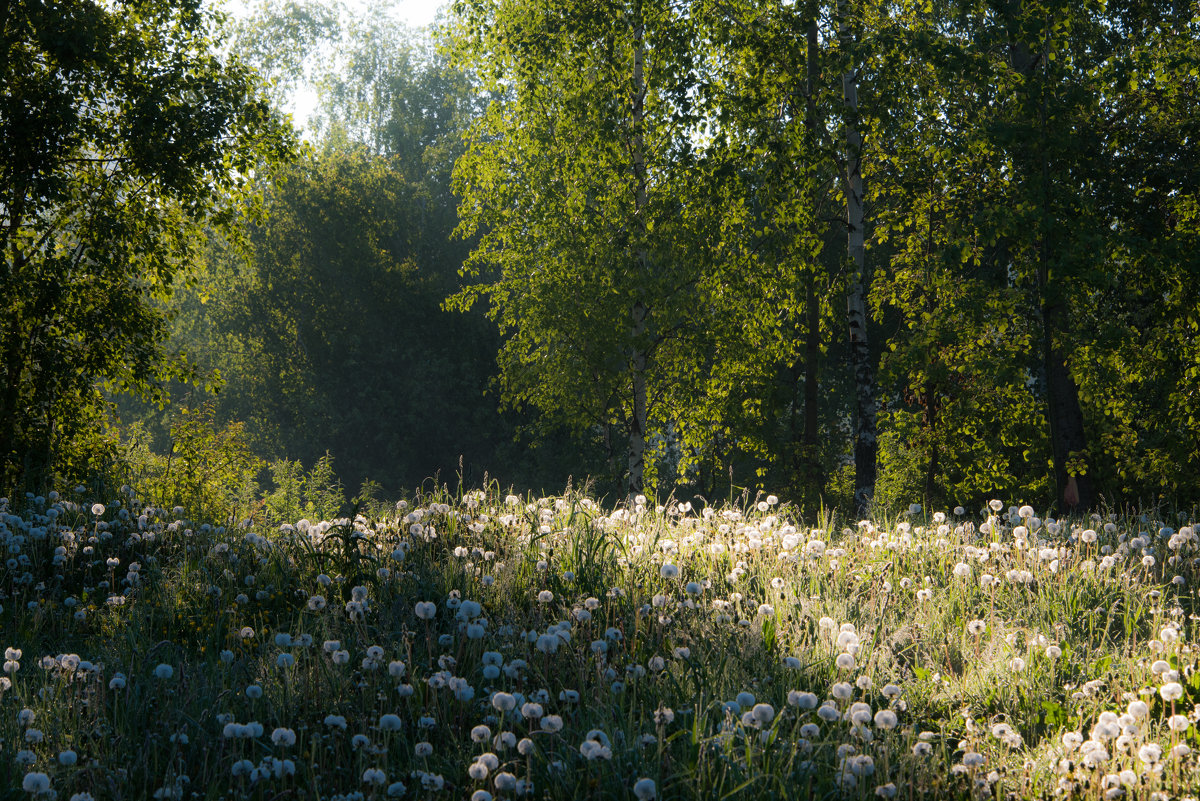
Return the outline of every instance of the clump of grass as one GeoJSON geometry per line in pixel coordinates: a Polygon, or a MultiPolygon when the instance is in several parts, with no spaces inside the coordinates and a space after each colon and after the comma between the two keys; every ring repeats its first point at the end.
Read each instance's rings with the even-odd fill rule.
{"type": "Polygon", "coordinates": [[[0,503],[0,538],[5,548],[0,619],[6,651],[0,687],[0,786],[18,788],[5,797],[346,798],[913,797],[1177,797],[1200,783],[1197,757],[1196,584],[1198,540],[1193,526],[1141,517],[1040,520],[1029,507],[904,517],[835,530],[831,519],[806,527],[772,496],[748,506],[633,505],[606,508],[577,492],[544,498],[501,493],[494,487],[463,493],[431,491],[372,516],[224,529],[141,503],[131,491],[104,500],[73,494],[0,503]]]}

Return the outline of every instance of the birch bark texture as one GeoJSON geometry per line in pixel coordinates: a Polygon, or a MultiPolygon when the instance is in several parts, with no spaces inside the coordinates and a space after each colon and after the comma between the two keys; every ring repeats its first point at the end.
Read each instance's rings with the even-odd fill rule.
{"type": "Polygon", "coordinates": [[[844,192],[846,199],[847,255],[850,274],[847,286],[847,318],[851,362],[855,387],[854,450],[855,477],[854,498],[857,514],[867,514],[874,494],[877,473],[876,402],[875,372],[868,340],[869,316],[866,301],[867,291],[866,284],[862,164],[863,140],[859,125],[858,90],[858,66],[855,59],[855,31],[850,0],[837,0],[838,34],[843,52],[851,57],[842,76],[844,125],[844,192]]]}
{"type": "MultiPolygon", "coordinates": [[[[646,90],[645,79],[645,28],[642,0],[634,0],[631,17],[632,53],[633,58],[630,106],[630,150],[634,195],[633,223],[636,230],[635,269],[647,274],[651,270],[649,254],[646,245],[647,224],[646,220],[648,193],[644,135],[646,90]]],[[[642,344],[645,338],[649,309],[640,293],[630,309],[631,329],[629,352],[629,371],[631,395],[631,412],[627,426],[629,435],[627,478],[627,494],[631,499],[644,490],[647,414],[647,392],[646,379],[647,355],[642,344]]]]}

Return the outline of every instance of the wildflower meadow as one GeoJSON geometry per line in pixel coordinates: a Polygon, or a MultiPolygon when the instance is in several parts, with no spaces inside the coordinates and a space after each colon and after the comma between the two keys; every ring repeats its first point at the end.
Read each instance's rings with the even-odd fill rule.
{"type": "Polygon", "coordinates": [[[889,521],[801,521],[772,495],[720,507],[646,501],[606,506],[576,491],[545,498],[505,494],[494,485],[481,491],[435,491],[348,518],[218,526],[141,502],[130,488],[93,498],[84,488],[0,502],[3,673],[0,688],[0,799],[352,799],[965,798],[1188,799],[1200,788],[1196,604],[1197,533],[1188,517],[1110,514],[1058,521],[996,499],[983,509],[909,512],[889,521]]]}

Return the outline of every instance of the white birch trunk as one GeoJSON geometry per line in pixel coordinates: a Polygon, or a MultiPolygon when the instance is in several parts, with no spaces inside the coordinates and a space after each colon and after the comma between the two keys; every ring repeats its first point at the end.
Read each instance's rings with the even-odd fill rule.
{"type": "MultiPolygon", "coordinates": [[[[858,125],[857,64],[851,63],[842,77],[845,115],[845,166],[844,187],[847,203],[847,251],[851,272],[847,290],[847,318],[856,396],[854,435],[855,439],[855,501],[859,514],[866,513],[874,493],[876,474],[876,408],[873,366],[871,362],[868,338],[868,316],[865,298],[865,253],[863,219],[862,138],[858,125]]],[[[849,50],[853,43],[853,31],[848,15],[849,0],[838,0],[839,36],[845,49],[849,50]]]]}
{"type": "MultiPolygon", "coordinates": [[[[645,216],[648,196],[645,157],[644,130],[644,105],[646,93],[644,70],[645,45],[644,38],[644,22],[641,2],[635,2],[633,10],[633,64],[631,108],[631,164],[635,187],[634,228],[637,238],[636,257],[638,270],[644,271],[649,268],[645,238],[647,230],[645,216]]],[[[649,310],[639,297],[631,306],[631,334],[629,364],[632,394],[632,408],[629,424],[628,493],[631,498],[644,490],[644,477],[647,418],[647,394],[646,379],[647,355],[642,346],[649,310]]]]}

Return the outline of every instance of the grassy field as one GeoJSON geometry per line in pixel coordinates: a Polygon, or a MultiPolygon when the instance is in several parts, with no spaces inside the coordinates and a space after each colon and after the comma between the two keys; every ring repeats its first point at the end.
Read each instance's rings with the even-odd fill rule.
{"type": "Polygon", "coordinates": [[[0,576],[0,647],[7,648],[0,681],[0,797],[77,799],[656,798],[1184,798],[1200,788],[1196,602],[1198,539],[1187,518],[1114,517],[1053,521],[995,500],[988,509],[909,513],[891,521],[802,524],[772,497],[727,508],[603,508],[578,493],[546,498],[508,496],[494,489],[458,495],[443,491],[352,519],[216,527],[187,519],[187,511],[146,508],[130,493],[91,499],[83,491],[6,503],[0,526],[6,561],[0,576]]]}

